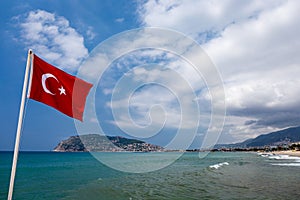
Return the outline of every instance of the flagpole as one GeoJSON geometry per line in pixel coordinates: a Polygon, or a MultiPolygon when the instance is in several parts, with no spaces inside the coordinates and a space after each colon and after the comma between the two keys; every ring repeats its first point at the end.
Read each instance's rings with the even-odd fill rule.
{"type": "Polygon", "coordinates": [[[11,200],[13,195],[14,182],[15,178],[17,163],[19,150],[19,146],[21,133],[23,120],[24,112],[24,108],[25,104],[26,94],[28,83],[28,79],[29,71],[31,63],[32,50],[30,49],[29,48],[28,54],[24,80],[20,107],[19,112],[19,116],[17,129],[16,136],[14,151],[12,167],[11,172],[10,182],[8,196],[7,200],[11,200]]]}

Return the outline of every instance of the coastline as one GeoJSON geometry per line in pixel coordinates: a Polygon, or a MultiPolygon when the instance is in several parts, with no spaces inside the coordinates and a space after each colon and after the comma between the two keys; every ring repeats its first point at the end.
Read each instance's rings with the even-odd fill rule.
{"type": "Polygon", "coordinates": [[[300,151],[296,151],[288,150],[286,151],[276,151],[270,152],[277,155],[286,155],[300,157],[300,151]]]}

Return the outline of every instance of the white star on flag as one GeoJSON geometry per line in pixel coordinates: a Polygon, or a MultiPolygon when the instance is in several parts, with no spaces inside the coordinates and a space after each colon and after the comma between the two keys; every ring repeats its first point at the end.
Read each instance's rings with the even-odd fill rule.
{"type": "Polygon", "coordinates": [[[60,95],[64,94],[65,95],[66,95],[65,90],[62,85],[58,90],[60,91],[60,95]]]}

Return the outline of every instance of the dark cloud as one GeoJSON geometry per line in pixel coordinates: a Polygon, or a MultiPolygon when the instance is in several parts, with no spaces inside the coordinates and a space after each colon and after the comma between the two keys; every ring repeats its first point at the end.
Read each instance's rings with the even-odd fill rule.
{"type": "Polygon", "coordinates": [[[245,121],[244,125],[251,125],[257,123],[257,120],[249,120],[245,121]]]}
{"type": "Polygon", "coordinates": [[[235,116],[240,117],[253,118],[250,120],[246,120],[244,123],[245,126],[249,126],[252,129],[258,129],[263,127],[284,128],[290,127],[293,126],[300,126],[300,105],[298,106],[293,107],[281,108],[280,110],[276,109],[261,107],[259,104],[257,107],[253,107],[245,109],[238,110],[234,110],[233,112],[228,111],[228,116],[235,116]]]}
{"type": "Polygon", "coordinates": [[[256,124],[256,125],[261,126],[269,126],[279,128],[284,128],[294,126],[300,126],[300,113],[288,112],[280,112],[278,113],[274,113],[270,115],[266,115],[258,120],[256,124]]]}

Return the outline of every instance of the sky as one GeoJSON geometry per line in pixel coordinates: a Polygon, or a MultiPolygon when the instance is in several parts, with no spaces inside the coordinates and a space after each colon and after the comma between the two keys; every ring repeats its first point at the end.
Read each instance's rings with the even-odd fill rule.
{"type": "MultiPolygon", "coordinates": [[[[300,59],[299,55],[300,47],[299,1],[275,0],[249,0],[241,1],[233,0],[137,1],[113,0],[91,1],[62,0],[22,1],[14,1],[2,0],[0,4],[1,27],[0,31],[1,45],[0,87],[1,91],[0,105],[0,150],[13,150],[27,53],[30,47],[39,57],[65,71],[94,83],[93,92],[95,99],[88,97],[84,124],[70,118],[47,106],[29,99],[26,103],[26,110],[21,141],[21,150],[51,150],[63,139],[86,131],[81,131],[82,127],[92,132],[98,129],[89,128],[100,124],[105,135],[117,135],[141,139],[156,144],[165,146],[182,130],[183,138],[188,138],[192,149],[200,147],[210,125],[214,102],[224,102],[226,109],[226,115],[222,133],[218,139],[218,143],[233,143],[277,130],[300,125],[300,59]],[[207,80],[213,78],[213,74],[202,77],[197,76],[190,63],[173,52],[158,48],[138,49],[119,54],[123,51],[141,43],[158,47],[163,37],[156,36],[149,37],[145,40],[144,36],[129,38],[132,29],[156,27],[170,32],[169,39],[181,34],[186,40],[196,42],[205,53],[217,71],[223,83],[209,88],[207,80]],[[99,52],[105,52],[112,56],[120,54],[105,70],[101,77],[98,71],[102,69],[99,52]],[[139,85],[134,92],[125,93],[131,85],[139,85]],[[95,107],[96,115],[90,115],[89,111],[91,107],[95,107]],[[225,96],[218,90],[222,86],[225,96]],[[195,130],[193,137],[187,135],[195,130]],[[116,49],[120,43],[122,48],[116,49]]],[[[182,148],[176,145],[172,148],[182,148]]]]}

